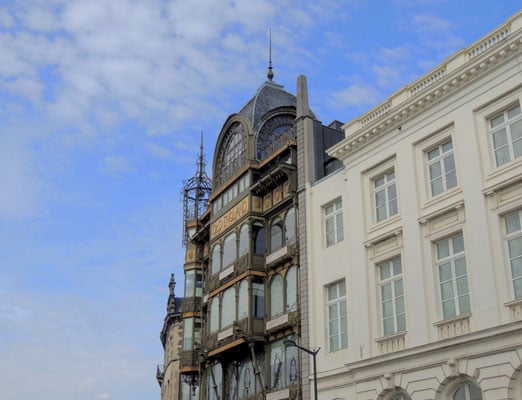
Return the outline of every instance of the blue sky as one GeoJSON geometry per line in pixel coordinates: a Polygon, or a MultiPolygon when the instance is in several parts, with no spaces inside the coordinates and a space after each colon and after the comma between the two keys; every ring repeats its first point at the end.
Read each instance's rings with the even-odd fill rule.
{"type": "Polygon", "coordinates": [[[203,130],[209,174],[216,137],[228,115],[239,110],[266,78],[269,28],[272,32],[274,80],[294,94],[297,74],[306,74],[313,111],[326,125],[335,119],[346,122],[385,99],[390,94],[442,62],[448,56],[485,35],[520,9],[520,0],[479,1],[411,0],[368,1],[358,0],[289,1],[211,0],[3,0],[0,5],[0,399],[4,400],[55,399],[99,400],[148,400],[161,398],[155,378],[155,365],[163,362],[159,336],[165,312],[170,272],[177,274],[176,295],[183,295],[180,185],[195,172],[200,134],[203,130]]]}

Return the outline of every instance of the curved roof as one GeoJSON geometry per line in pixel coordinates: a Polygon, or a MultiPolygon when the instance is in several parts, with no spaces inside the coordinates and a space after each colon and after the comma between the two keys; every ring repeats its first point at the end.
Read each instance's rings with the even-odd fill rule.
{"type": "Polygon", "coordinates": [[[281,107],[296,106],[296,97],[292,94],[284,90],[282,85],[277,84],[272,81],[265,81],[257,91],[256,95],[246,103],[240,111],[239,114],[247,118],[251,121],[254,132],[257,130],[261,117],[269,111],[281,107]]]}

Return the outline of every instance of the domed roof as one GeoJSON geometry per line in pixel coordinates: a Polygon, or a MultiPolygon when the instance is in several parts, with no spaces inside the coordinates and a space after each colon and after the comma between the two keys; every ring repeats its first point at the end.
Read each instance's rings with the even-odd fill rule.
{"type": "Polygon", "coordinates": [[[247,118],[251,121],[254,131],[257,130],[261,117],[269,111],[281,107],[296,107],[296,97],[292,94],[284,90],[282,85],[277,84],[269,80],[262,84],[253,98],[247,102],[245,106],[241,110],[239,114],[247,118]]]}

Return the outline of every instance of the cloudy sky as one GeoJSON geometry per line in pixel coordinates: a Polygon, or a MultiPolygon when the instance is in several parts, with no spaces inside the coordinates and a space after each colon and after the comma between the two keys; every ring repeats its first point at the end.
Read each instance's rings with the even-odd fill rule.
{"type": "Polygon", "coordinates": [[[180,183],[194,174],[200,134],[203,130],[209,170],[217,134],[228,115],[239,110],[266,78],[268,52],[268,30],[272,30],[274,80],[295,94],[296,75],[303,73],[308,77],[310,101],[316,115],[326,124],[335,119],[347,122],[440,63],[452,53],[482,37],[520,9],[520,0],[387,0],[286,0],[1,0],[0,5],[0,399],[5,400],[155,400],[161,398],[155,376],[156,364],[162,364],[160,336],[171,271],[177,276],[176,295],[183,295],[180,183]]]}

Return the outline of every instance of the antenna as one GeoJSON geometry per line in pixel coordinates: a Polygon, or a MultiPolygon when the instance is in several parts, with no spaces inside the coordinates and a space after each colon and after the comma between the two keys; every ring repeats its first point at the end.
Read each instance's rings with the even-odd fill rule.
{"type": "Polygon", "coordinates": [[[274,76],[272,65],[272,53],[271,34],[271,28],[269,31],[269,64],[267,73],[267,77],[269,81],[272,81],[274,76]]]}

